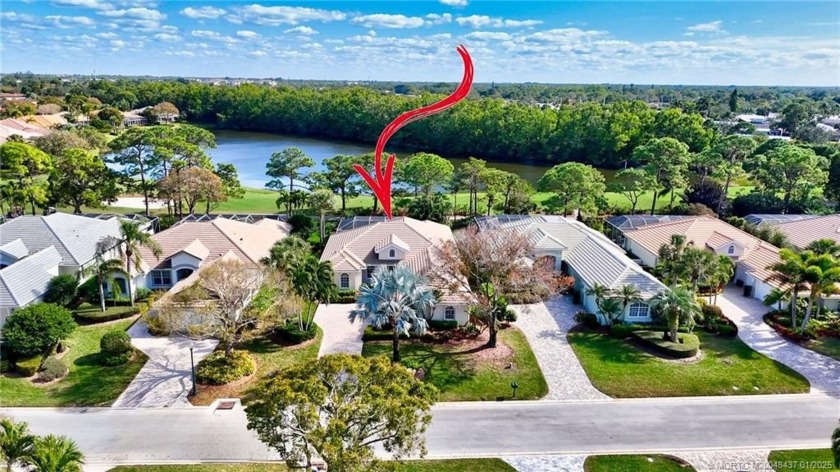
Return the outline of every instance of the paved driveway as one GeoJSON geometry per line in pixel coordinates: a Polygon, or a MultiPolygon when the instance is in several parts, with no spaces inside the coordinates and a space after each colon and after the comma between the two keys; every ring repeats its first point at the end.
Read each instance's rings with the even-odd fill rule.
{"type": "Polygon", "coordinates": [[[350,323],[349,316],[352,310],[356,308],[356,304],[332,304],[328,305],[320,304],[315,314],[314,321],[323,330],[323,337],[319,351],[319,357],[329,354],[343,353],[360,355],[362,351],[362,336],[364,329],[364,323],[360,320],[350,323]]]}
{"type": "Polygon", "coordinates": [[[799,346],[784,339],[763,321],[763,317],[770,309],[758,300],[743,296],[742,291],[735,287],[728,287],[718,298],[717,305],[722,309],[723,313],[737,324],[739,332],[738,336],[750,347],[763,354],[794,369],[805,377],[811,383],[811,391],[835,394],[840,394],[840,362],[799,346]]]}
{"type": "Polygon", "coordinates": [[[549,386],[549,394],[542,400],[609,400],[610,398],[596,389],[591,383],[566,338],[567,331],[576,324],[573,319],[574,314],[578,311],[578,307],[574,306],[569,297],[555,296],[543,303],[524,305],[511,305],[512,309],[517,312],[518,317],[516,326],[524,332],[535,355],[549,386]]]}
{"type": "Polygon", "coordinates": [[[218,343],[215,339],[196,342],[181,338],[155,337],[150,334],[145,323],[141,319],[129,329],[133,345],[150,358],[127,388],[114,403],[113,407],[183,407],[190,406],[186,396],[192,388],[190,354],[189,347],[194,346],[194,360],[196,364],[213,351],[218,343]]]}

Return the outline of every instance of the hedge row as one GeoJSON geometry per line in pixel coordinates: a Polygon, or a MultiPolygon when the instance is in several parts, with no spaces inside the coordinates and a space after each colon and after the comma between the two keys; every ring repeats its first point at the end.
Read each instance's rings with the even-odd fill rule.
{"type": "Polygon", "coordinates": [[[129,306],[106,307],[106,311],[102,312],[98,306],[75,310],[72,315],[80,322],[90,324],[107,322],[127,318],[139,314],[141,310],[140,303],[133,307],[129,306]]]}
{"type": "Polygon", "coordinates": [[[699,338],[695,334],[682,333],[678,333],[678,340],[681,342],[675,343],[665,339],[662,331],[639,330],[633,332],[633,337],[644,345],[663,355],[675,358],[689,358],[695,356],[699,350],[700,346],[699,338]]]}

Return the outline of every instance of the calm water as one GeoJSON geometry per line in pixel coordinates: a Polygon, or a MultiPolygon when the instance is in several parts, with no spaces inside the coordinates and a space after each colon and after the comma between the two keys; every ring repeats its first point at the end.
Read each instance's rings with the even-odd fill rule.
{"type": "MultiPolygon", "coordinates": [[[[269,160],[272,153],[280,151],[288,147],[298,147],[316,162],[316,166],[307,170],[323,170],[321,163],[324,159],[340,154],[356,155],[373,152],[374,145],[366,146],[353,143],[315,139],[273,134],[222,130],[211,130],[216,134],[217,147],[209,152],[215,163],[233,163],[237,167],[243,187],[262,188],[269,179],[265,175],[266,164],[269,160]]],[[[492,166],[506,171],[515,173],[534,184],[550,166],[513,163],[491,163],[492,166]]],[[[457,167],[464,159],[448,159],[457,167]]],[[[410,152],[397,152],[398,158],[408,156],[410,152]]]]}

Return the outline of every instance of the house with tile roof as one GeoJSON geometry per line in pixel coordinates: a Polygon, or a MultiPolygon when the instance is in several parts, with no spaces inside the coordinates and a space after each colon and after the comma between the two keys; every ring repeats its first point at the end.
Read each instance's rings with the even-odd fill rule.
{"type": "Polygon", "coordinates": [[[0,320],[4,320],[15,309],[42,300],[51,278],[63,274],[76,275],[82,279],[86,278],[85,270],[95,263],[96,242],[105,237],[120,237],[119,219],[104,220],[63,213],[56,213],[46,216],[35,216],[25,215],[9,220],[0,226],[0,320]]]}
{"type": "Polygon", "coordinates": [[[775,227],[787,236],[789,243],[798,249],[802,249],[812,242],[822,239],[828,239],[840,244],[840,214],[832,214],[834,215],[818,216],[799,220],[777,223],[775,227]]]}
{"type": "MultiPolygon", "coordinates": [[[[369,280],[376,267],[407,266],[417,273],[426,274],[436,261],[436,248],[453,239],[452,231],[448,226],[429,221],[421,221],[406,217],[397,217],[391,220],[369,221],[362,225],[346,224],[329,239],[321,257],[321,261],[329,261],[332,265],[335,276],[335,282],[340,290],[357,290],[369,280]]],[[[469,307],[472,302],[472,295],[468,292],[452,292],[442,287],[439,300],[430,316],[435,320],[454,320],[463,325],[469,321],[469,307]]]]}
{"type": "MultiPolygon", "coordinates": [[[[271,247],[290,233],[292,227],[287,223],[273,219],[260,219],[251,223],[221,217],[210,220],[200,221],[184,221],[154,235],[151,238],[160,245],[162,252],[158,258],[148,248],[140,247],[141,265],[133,270],[132,281],[134,287],[158,290],[168,290],[179,282],[187,279],[202,268],[222,257],[235,258],[255,267],[260,264],[260,260],[268,255],[271,247]]],[[[120,290],[125,290],[125,275],[114,274],[114,283],[120,284],[120,290]]]]}
{"type": "Polygon", "coordinates": [[[779,287],[778,283],[768,280],[773,273],[766,268],[780,260],[778,248],[717,218],[705,216],[691,218],[623,230],[624,248],[638,258],[644,266],[655,267],[658,262],[659,249],[664,245],[670,244],[672,236],[678,234],[685,235],[687,244],[704,249],[719,255],[727,255],[736,266],[735,278],[736,284],[745,286],[745,293],[761,300],[774,288],[779,287]]]}
{"type": "Polygon", "coordinates": [[[594,296],[585,295],[596,283],[617,291],[627,285],[635,285],[644,301],[629,305],[623,316],[626,322],[651,322],[648,301],[658,293],[666,289],[665,285],[627,256],[624,250],[603,234],[573,219],[554,215],[507,215],[498,217],[480,217],[476,222],[481,231],[510,231],[527,235],[535,249],[534,258],[545,258],[552,262],[557,270],[575,278],[575,290],[581,294],[581,302],[589,312],[597,314],[601,322],[607,322],[599,312],[594,296]]]}

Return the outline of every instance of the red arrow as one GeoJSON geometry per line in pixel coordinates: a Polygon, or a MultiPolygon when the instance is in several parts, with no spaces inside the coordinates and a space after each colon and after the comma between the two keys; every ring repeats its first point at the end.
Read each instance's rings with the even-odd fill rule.
{"type": "Polygon", "coordinates": [[[431,105],[403,113],[385,127],[378,139],[374,157],[375,177],[370,175],[360,164],[354,164],[354,168],[367,183],[381,204],[388,219],[392,219],[391,196],[392,172],[396,157],[393,153],[388,156],[384,172],[382,168],[382,155],[386,142],[400,128],[410,123],[443,111],[465,98],[469,93],[473,80],[474,71],[471,58],[464,45],[460,45],[456,48],[464,63],[464,74],[461,82],[454,92],[444,99],[431,105]]]}

